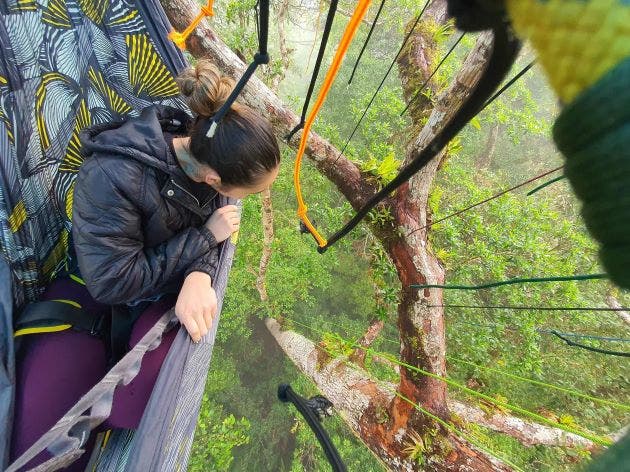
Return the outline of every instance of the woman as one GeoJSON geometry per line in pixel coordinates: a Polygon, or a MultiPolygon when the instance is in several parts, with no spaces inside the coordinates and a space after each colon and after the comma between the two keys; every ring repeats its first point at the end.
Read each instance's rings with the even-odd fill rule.
{"type": "MultiPolygon", "coordinates": [[[[228,98],[234,83],[221,75],[211,62],[201,61],[176,79],[196,118],[192,120],[182,111],[166,107],[154,106],[144,109],[140,116],[121,123],[110,123],[86,129],[81,136],[85,160],[77,177],[74,193],[73,224],[74,252],[85,287],[76,282],[77,277],[56,279],[43,296],[44,300],[70,299],[94,316],[103,316],[115,305],[111,319],[112,335],[127,348],[133,346],[175,301],[175,313],[195,343],[210,330],[218,306],[212,282],[218,263],[217,245],[239,229],[240,219],[237,207],[233,205],[218,207],[218,194],[238,199],[267,189],[277,177],[280,157],[278,145],[269,122],[245,106],[235,103],[221,122],[212,138],[206,136],[213,115],[228,98]]],[[[12,457],[17,458],[47,430],[106,373],[111,350],[103,340],[84,332],[66,331],[27,336],[20,350],[12,457]]],[[[165,336],[159,348],[146,354],[139,374],[129,385],[117,388],[108,427],[127,428],[137,427],[163,360],[174,337],[172,332],[165,336]]],[[[44,452],[31,466],[48,458],[44,452]]]]}

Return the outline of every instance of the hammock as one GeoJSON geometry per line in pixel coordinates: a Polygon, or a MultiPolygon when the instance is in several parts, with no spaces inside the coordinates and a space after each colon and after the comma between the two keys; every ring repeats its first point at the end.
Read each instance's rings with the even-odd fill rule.
{"type": "MultiPolygon", "coordinates": [[[[186,66],[184,56],[167,38],[170,26],[158,0],[3,0],[0,4],[0,228],[0,423],[3,431],[0,447],[0,467],[7,467],[14,379],[12,311],[37,298],[65,260],[70,229],[74,179],[82,162],[77,133],[86,126],[136,116],[142,108],[155,103],[185,108],[172,75],[186,66]]],[[[205,382],[217,327],[218,315],[210,333],[198,344],[191,344],[185,330],[181,329],[169,353],[137,432],[116,431],[101,443],[100,453],[93,456],[90,470],[180,470],[186,468],[205,382]]],[[[157,346],[164,330],[176,321],[172,309],[150,330],[136,347],[130,352],[47,433],[7,470],[19,470],[40,451],[47,449],[54,457],[36,470],[58,470],[80,457],[89,433],[109,415],[114,388],[121,382],[128,383],[137,373],[144,353],[157,346]]],[[[235,248],[227,241],[221,248],[221,263],[213,279],[220,306],[235,248]]]]}

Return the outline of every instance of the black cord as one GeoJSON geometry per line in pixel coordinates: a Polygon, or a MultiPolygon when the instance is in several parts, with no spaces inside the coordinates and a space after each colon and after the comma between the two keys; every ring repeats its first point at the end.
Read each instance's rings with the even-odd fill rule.
{"type": "Polygon", "coordinates": [[[480,111],[481,112],[487,107],[508,89],[519,79],[536,64],[536,60],[533,60],[500,89],[486,102],[480,111]]]}
{"type": "Polygon", "coordinates": [[[427,0],[423,8],[417,17],[411,29],[404,39],[401,46],[389,67],[385,75],[370,100],[367,106],[364,110],[361,116],[340,152],[335,161],[335,164],[343,154],[361,124],[367,113],[384,84],[402,51],[403,50],[414,31],[431,0],[427,0]]]}
{"type": "Polygon", "coordinates": [[[433,139],[425,148],[415,153],[411,156],[413,160],[389,183],[385,186],[370,199],[343,228],[331,236],[325,246],[317,248],[321,254],[337,241],[346,235],[359,224],[364,217],[378,204],[386,198],[401,185],[406,182],[416,173],[429,163],[478,112],[486,102],[488,98],[504,79],[513,64],[520,49],[521,45],[512,32],[508,23],[501,23],[493,29],[494,42],[492,53],[486,68],[473,92],[451,120],[433,139]]]}
{"type": "Polygon", "coordinates": [[[598,353],[609,355],[625,357],[630,357],[630,352],[623,352],[607,350],[594,347],[575,342],[569,339],[564,335],[567,333],[561,333],[555,330],[549,330],[548,332],[564,341],[568,346],[575,347],[598,353]]]}
{"type": "MultiPolygon", "coordinates": [[[[588,339],[603,341],[630,342],[630,339],[624,338],[615,338],[575,333],[567,333],[552,329],[538,329],[534,330],[540,334],[544,334],[556,336],[568,345],[572,347],[576,347],[603,354],[625,357],[630,357],[630,352],[624,352],[607,350],[594,347],[575,342],[570,339],[571,337],[575,338],[588,339]]],[[[502,325],[496,323],[486,324],[456,320],[457,323],[480,327],[504,329],[509,331],[520,332],[520,330],[514,327],[502,325]]]]}
{"type": "Polygon", "coordinates": [[[259,65],[269,63],[268,44],[269,8],[269,0],[260,0],[260,25],[258,33],[259,45],[258,51],[254,56],[254,58],[237,83],[226,101],[212,118],[209,122],[208,130],[205,136],[209,138],[213,137],[219,123],[225,116],[244,88],[259,65]]]}
{"type": "Polygon", "coordinates": [[[296,408],[303,416],[316,436],[325,452],[326,456],[332,467],[334,472],[346,472],[347,469],[338,452],[316,414],[309,405],[308,401],[293,391],[290,385],[283,384],[278,387],[278,398],[284,402],[290,402],[294,404],[296,408]]]}
{"type": "Polygon", "coordinates": [[[348,84],[349,85],[351,84],[359,64],[366,48],[369,42],[381,13],[384,6],[386,0],[382,0],[369,31],[361,50],[358,56],[349,79],[348,84]]]}
{"type": "Polygon", "coordinates": [[[431,80],[458,45],[466,34],[466,32],[463,32],[451,47],[438,64],[430,75],[420,87],[413,97],[409,101],[402,111],[401,110],[400,116],[404,115],[411,105],[419,96],[429,82],[431,80]]]}
{"type": "Polygon", "coordinates": [[[315,65],[301,114],[300,121],[288,134],[286,137],[286,142],[290,141],[297,131],[303,128],[305,121],[307,112],[318,76],[329,38],[337,8],[338,0],[331,0],[321,41],[315,65]]]}

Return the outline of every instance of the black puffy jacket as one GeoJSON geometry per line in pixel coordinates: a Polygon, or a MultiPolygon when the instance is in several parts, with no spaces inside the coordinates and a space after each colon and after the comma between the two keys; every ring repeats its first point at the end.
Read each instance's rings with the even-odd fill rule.
{"type": "Polygon", "coordinates": [[[182,171],[163,133],[184,134],[189,121],[188,116],[181,111],[168,107],[152,106],[143,110],[140,116],[121,123],[111,123],[88,128],[81,133],[82,152],[85,158],[75,183],[73,210],[73,240],[79,268],[90,294],[99,302],[112,305],[123,304],[178,290],[187,274],[193,271],[202,271],[214,276],[218,262],[218,252],[216,240],[204,224],[218,204],[217,193],[209,186],[193,182],[182,171]]]}

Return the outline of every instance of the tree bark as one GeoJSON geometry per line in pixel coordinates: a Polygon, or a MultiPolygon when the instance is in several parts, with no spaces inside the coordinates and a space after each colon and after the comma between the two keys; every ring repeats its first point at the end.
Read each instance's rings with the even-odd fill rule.
{"type": "MultiPolygon", "coordinates": [[[[389,383],[375,380],[364,371],[351,364],[347,359],[342,357],[332,358],[322,349],[306,338],[292,331],[284,331],[276,320],[267,317],[265,322],[270,332],[287,355],[305,375],[312,379],[321,391],[343,415],[349,425],[391,470],[412,471],[419,470],[418,464],[399,452],[399,448],[389,449],[394,441],[382,442],[378,436],[366,435],[365,426],[368,419],[370,423],[378,424],[396,421],[391,415],[396,413],[392,409],[395,398],[396,385],[389,383]]],[[[428,457],[422,470],[501,471],[511,470],[497,459],[488,455],[448,431],[444,438],[448,443],[447,454],[428,457]]],[[[389,432],[402,444],[410,442],[409,430],[405,428],[389,432]]]]}
{"type": "Polygon", "coordinates": [[[495,124],[490,131],[487,138],[484,148],[479,155],[475,158],[475,165],[477,169],[485,169],[489,168],[492,164],[495,150],[500,128],[500,124],[495,124]]]}
{"type": "Polygon", "coordinates": [[[263,247],[256,283],[256,288],[259,293],[261,301],[265,303],[268,301],[268,295],[266,287],[266,275],[267,269],[272,253],[272,245],[274,237],[273,218],[273,210],[271,196],[271,190],[268,188],[262,192],[262,217],[263,239],[263,247]]]}
{"type": "Polygon", "coordinates": [[[522,444],[527,447],[538,445],[575,448],[581,448],[591,451],[600,448],[591,441],[569,432],[512,416],[494,412],[490,416],[480,408],[456,401],[449,400],[448,404],[452,412],[467,423],[473,423],[510,436],[516,439],[522,444]]]}
{"type": "Polygon", "coordinates": [[[273,76],[271,87],[276,93],[279,85],[285,77],[286,71],[290,65],[291,60],[290,56],[292,51],[287,46],[285,27],[289,6],[289,0],[280,0],[276,7],[277,14],[275,20],[274,20],[277,24],[278,38],[278,42],[280,54],[280,58],[282,63],[282,70],[273,76]]]}
{"type": "MultiPolygon", "coordinates": [[[[609,307],[618,310],[622,308],[622,306],[616,298],[609,294],[606,298],[606,302],[609,307]]],[[[618,311],[616,312],[623,322],[630,325],[630,314],[626,311],[618,311]]]]}
{"type": "MultiPolygon", "coordinates": [[[[384,326],[384,321],[379,319],[372,319],[368,328],[361,338],[356,343],[363,348],[369,348],[377,338],[384,326]]],[[[350,360],[363,368],[367,352],[365,349],[357,348],[351,356],[350,360]]]]}

